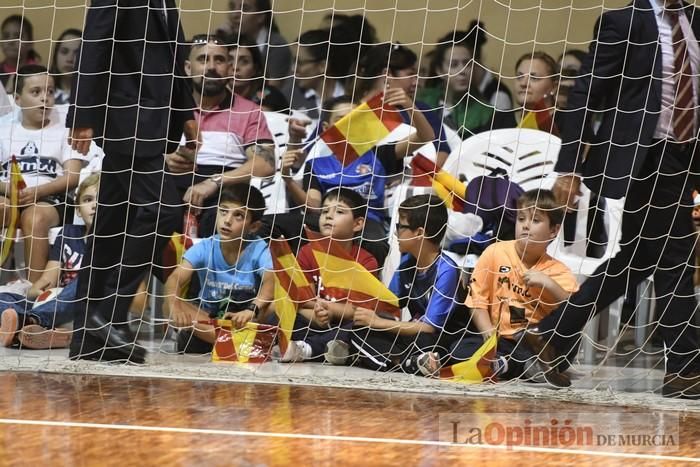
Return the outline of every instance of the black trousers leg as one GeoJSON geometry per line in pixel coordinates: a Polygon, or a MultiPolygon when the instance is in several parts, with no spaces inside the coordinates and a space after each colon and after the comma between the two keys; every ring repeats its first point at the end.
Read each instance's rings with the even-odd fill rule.
{"type": "MultiPolygon", "coordinates": [[[[160,273],[160,268],[153,266],[161,262],[161,255],[171,236],[181,223],[181,204],[172,181],[164,176],[162,156],[144,157],[133,157],[109,154],[104,159],[98,197],[98,206],[88,243],[85,261],[78,278],[78,296],[80,300],[74,324],[76,330],[84,329],[87,313],[98,313],[106,320],[114,324],[122,324],[128,321],[129,307],[140,283],[148,273],[160,273]]],[[[79,343],[82,332],[74,339],[79,343]]]]}
{"type": "Polygon", "coordinates": [[[651,148],[647,156],[642,178],[632,180],[627,194],[622,222],[621,250],[615,257],[602,264],[571,299],[542,321],[539,327],[541,331],[549,331],[546,337],[559,353],[568,357],[563,366],[567,366],[575,356],[581,339],[581,331],[589,319],[648,276],[653,274],[660,324],[660,332],[667,349],[667,371],[672,373],[693,371],[697,366],[698,342],[691,326],[697,308],[692,279],[694,259],[694,230],[691,217],[692,205],[691,194],[692,188],[688,178],[688,167],[692,164],[690,155],[671,145],[665,146],[660,143],[651,148]]]}

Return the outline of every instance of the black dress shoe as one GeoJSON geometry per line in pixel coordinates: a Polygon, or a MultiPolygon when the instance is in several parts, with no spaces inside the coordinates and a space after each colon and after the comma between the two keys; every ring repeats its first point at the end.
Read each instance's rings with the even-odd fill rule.
{"type": "Polygon", "coordinates": [[[558,388],[564,388],[572,386],[569,376],[559,371],[553,364],[559,357],[552,345],[547,345],[542,336],[535,330],[525,330],[522,335],[522,338],[537,358],[545,380],[551,385],[558,388]]]}
{"type": "Polygon", "coordinates": [[[688,374],[666,374],[664,377],[664,381],[662,389],[662,393],[663,397],[678,398],[700,400],[700,371],[696,371],[688,374]]]}
{"type": "Polygon", "coordinates": [[[105,320],[101,314],[92,312],[94,313],[88,313],[85,326],[86,336],[89,335],[95,338],[102,344],[100,347],[115,351],[130,358],[132,356],[138,360],[144,361],[146,356],[146,350],[136,344],[136,338],[127,326],[119,327],[105,320]]]}

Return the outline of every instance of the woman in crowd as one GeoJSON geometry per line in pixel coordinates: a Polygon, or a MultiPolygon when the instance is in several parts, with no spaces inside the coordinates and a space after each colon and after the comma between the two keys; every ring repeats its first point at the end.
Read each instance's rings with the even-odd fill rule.
{"type": "Polygon", "coordinates": [[[232,89],[233,93],[240,95],[258,104],[266,111],[286,111],[289,107],[288,102],[280,90],[270,85],[264,78],[264,64],[258,47],[248,36],[241,36],[236,45],[231,48],[234,78],[232,82],[232,89]]]}
{"type": "Polygon", "coordinates": [[[11,15],[4,20],[0,26],[0,30],[1,36],[0,45],[5,59],[0,64],[0,81],[9,94],[14,94],[13,83],[17,69],[24,65],[33,64],[38,64],[42,61],[38,53],[34,49],[34,42],[33,26],[31,22],[22,15],[11,15]]]}
{"type": "Polygon", "coordinates": [[[57,105],[68,104],[77,56],[81,45],[82,31],[77,29],[67,29],[61,33],[55,44],[52,55],[49,71],[54,78],[55,84],[55,101],[57,105]]]}

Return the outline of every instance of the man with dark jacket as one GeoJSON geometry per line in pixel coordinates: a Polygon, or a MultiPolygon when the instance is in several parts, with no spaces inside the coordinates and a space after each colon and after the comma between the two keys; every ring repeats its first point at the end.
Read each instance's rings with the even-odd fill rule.
{"type": "Polygon", "coordinates": [[[554,188],[564,202],[572,207],[581,179],[592,190],[606,197],[625,200],[619,253],[600,266],[569,301],[542,321],[537,330],[530,330],[525,337],[545,364],[556,365],[548,374],[550,382],[568,383],[561,369],[566,368],[575,356],[586,321],[651,274],[654,279],[658,327],[666,348],[666,372],[662,389],[664,397],[700,398],[700,363],[698,342],[693,324],[697,306],[693,285],[694,230],[692,220],[694,176],[699,170],[697,151],[699,87],[697,77],[700,72],[700,10],[676,0],[635,0],[627,7],[606,12],[598,19],[595,36],[563,116],[562,149],[555,170],[561,174],[554,188]],[[590,116],[601,113],[601,126],[594,132],[590,116]]]}
{"type": "Polygon", "coordinates": [[[173,184],[164,174],[164,154],[175,152],[184,132],[188,140],[196,144],[197,130],[192,111],[195,107],[190,86],[184,74],[184,54],[177,53],[178,45],[185,43],[175,0],[92,0],[87,13],[77,75],[74,80],[67,126],[72,128],[72,144],[75,149],[84,152],[89,141],[94,137],[105,153],[99,190],[97,211],[85,258],[88,265],[82,269],[79,278],[79,304],[74,325],[75,333],[70,353],[72,359],[126,360],[142,364],[147,352],[136,344],[135,337],[128,327],[128,308],[140,283],[160,260],[161,253],[174,231],[182,225],[181,204],[173,184]]]}

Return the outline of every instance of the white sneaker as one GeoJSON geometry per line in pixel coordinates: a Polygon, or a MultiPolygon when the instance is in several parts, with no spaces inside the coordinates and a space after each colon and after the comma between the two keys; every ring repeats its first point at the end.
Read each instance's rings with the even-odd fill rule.
{"type": "Polygon", "coordinates": [[[330,363],[331,365],[346,366],[349,355],[349,345],[345,342],[338,340],[332,340],[326,344],[326,351],[324,355],[326,362],[330,363]]]}
{"type": "Polygon", "coordinates": [[[280,360],[280,362],[285,363],[300,362],[311,358],[312,351],[310,345],[303,341],[291,341],[288,346],[285,353],[280,360]]]}

